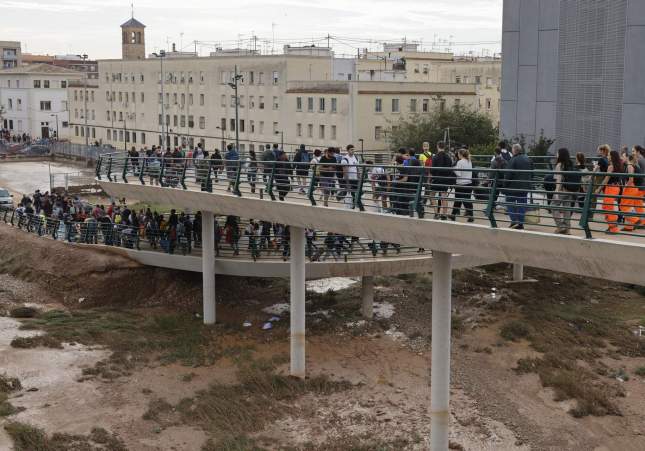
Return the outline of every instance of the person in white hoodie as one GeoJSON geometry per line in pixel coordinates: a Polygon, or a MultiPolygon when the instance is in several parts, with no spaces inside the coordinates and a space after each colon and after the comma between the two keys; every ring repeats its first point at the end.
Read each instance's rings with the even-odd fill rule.
{"type": "Polygon", "coordinates": [[[459,149],[458,154],[459,159],[455,167],[454,171],[456,175],[455,196],[452,213],[449,218],[454,221],[460,213],[462,204],[463,204],[467,218],[468,216],[468,222],[474,222],[473,205],[471,200],[473,188],[472,177],[472,164],[470,160],[470,152],[466,149],[459,149]]]}

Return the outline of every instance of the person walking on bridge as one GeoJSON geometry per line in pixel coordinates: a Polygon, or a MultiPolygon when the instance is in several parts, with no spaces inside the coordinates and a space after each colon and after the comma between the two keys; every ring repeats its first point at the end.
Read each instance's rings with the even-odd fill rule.
{"type": "Polygon", "coordinates": [[[568,235],[570,232],[571,209],[577,199],[575,193],[580,192],[581,179],[581,175],[571,174],[564,174],[561,172],[571,172],[575,171],[568,149],[564,148],[559,148],[557,156],[557,162],[555,168],[556,173],[554,177],[555,183],[555,191],[551,205],[552,207],[552,214],[557,228],[555,233],[568,235]]]}
{"type": "Polygon", "coordinates": [[[510,228],[518,229],[520,230],[524,229],[525,216],[528,193],[531,188],[531,182],[533,165],[529,158],[524,154],[521,144],[513,144],[512,149],[513,156],[509,161],[504,179],[504,186],[506,194],[506,199],[508,203],[508,212],[510,219],[510,228]]]}
{"type": "Polygon", "coordinates": [[[617,208],[618,210],[617,199],[620,194],[623,181],[622,177],[614,174],[623,173],[625,168],[618,151],[612,150],[609,154],[609,165],[607,169],[607,174],[600,185],[604,188],[604,195],[602,196],[603,210],[605,210],[605,219],[608,225],[606,233],[611,234],[615,234],[619,232],[617,224],[618,221],[617,208]]]}

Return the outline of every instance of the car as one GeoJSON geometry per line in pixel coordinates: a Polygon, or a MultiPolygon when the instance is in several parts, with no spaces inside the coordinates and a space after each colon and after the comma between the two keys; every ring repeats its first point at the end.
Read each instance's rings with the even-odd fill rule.
{"type": "Polygon", "coordinates": [[[0,208],[4,207],[8,207],[13,208],[14,203],[12,194],[10,194],[8,190],[1,188],[0,189],[0,208]]]}

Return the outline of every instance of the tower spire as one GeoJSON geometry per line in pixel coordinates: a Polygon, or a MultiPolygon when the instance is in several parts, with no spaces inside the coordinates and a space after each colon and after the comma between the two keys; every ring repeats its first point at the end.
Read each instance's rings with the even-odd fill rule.
{"type": "Polygon", "coordinates": [[[134,18],[134,1],[132,0],[131,3],[131,18],[134,18]]]}

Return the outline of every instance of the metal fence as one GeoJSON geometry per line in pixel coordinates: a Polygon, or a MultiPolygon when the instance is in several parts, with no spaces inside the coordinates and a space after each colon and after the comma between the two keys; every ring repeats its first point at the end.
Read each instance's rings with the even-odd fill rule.
{"type": "MultiPolygon", "coordinates": [[[[79,220],[69,217],[62,219],[26,212],[24,208],[0,207],[0,221],[39,236],[72,243],[97,244],[140,250],[148,250],[180,255],[201,254],[201,230],[195,226],[194,216],[187,215],[176,225],[168,226],[169,215],[164,213],[165,225],[116,223],[106,215],[97,220],[90,216],[88,220],[79,220]]],[[[215,252],[217,257],[255,260],[287,260],[290,255],[289,229],[281,225],[260,222],[254,223],[250,220],[230,217],[217,217],[215,231],[215,252]]],[[[311,262],[340,261],[352,261],[377,258],[394,258],[417,257],[426,252],[422,249],[391,243],[312,230],[308,230],[306,236],[306,256],[311,262]]]]}
{"type": "Polygon", "coordinates": [[[166,157],[133,158],[123,154],[109,154],[98,158],[96,176],[114,182],[157,185],[161,187],[223,193],[301,204],[318,205],[424,218],[456,221],[460,218],[494,227],[505,225],[518,229],[548,230],[565,234],[578,231],[590,239],[595,231],[643,237],[639,229],[645,227],[645,219],[643,179],[639,175],[626,173],[618,174],[583,171],[558,172],[546,169],[522,170],[496,170],[485,168],[473,168],[372,165],[339,165],[334,163],[302,164],[283,161],[248,162],[239,160],[221,161],[166,157]]]}

